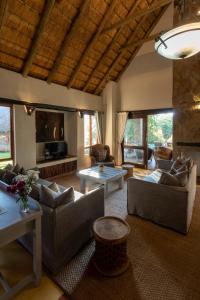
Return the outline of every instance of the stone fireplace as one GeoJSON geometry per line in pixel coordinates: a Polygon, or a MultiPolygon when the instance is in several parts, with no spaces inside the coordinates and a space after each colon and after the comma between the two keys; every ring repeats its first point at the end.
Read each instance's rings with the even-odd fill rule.
{"type": "MultiPolygon", "coordinates": [[[[196,97],[200,99],[200,53],[190,58],[182,60],[173,61],[173,97],[174,117],[173,140],[174,155],[180,154],[180,152],[192,157],[198,165],[198,174],[200,177],[200,106],[194,100],[196,97]]],[[[174,25],[176,26],[178,21],[178,17],[177,12],[175,12],[174,21],[174,25]]]]}

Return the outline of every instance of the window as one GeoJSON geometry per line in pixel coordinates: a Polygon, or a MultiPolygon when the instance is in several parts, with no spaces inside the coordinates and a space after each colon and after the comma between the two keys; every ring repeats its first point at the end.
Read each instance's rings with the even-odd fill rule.
{"type": "Polygon", "coordinates": [[[12,135],[13,137],[12,130],[12,107],[3,105],[0,104],[0,168],[4,166],[8,163],[12,163],[13,157],[13,146],[12,135]]]}
{"type": "Polygon", "coordinates": [[[90,146],[91,146],[97,143],[97,129],[95,116],[93,115],[84,114],[84,151],[85,155],[89,155],[89,150],[90,146]]]}

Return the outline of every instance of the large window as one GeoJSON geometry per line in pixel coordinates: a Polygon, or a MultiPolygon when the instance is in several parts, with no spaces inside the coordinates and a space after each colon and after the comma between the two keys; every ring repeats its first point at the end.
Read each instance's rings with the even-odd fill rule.
{"type": "Polygon", "coordinates": [[[161,148],[167,151],[172,150],[173,120],[173,112],[170,110],[157,110],[150,112],[133,112],[129,114],[129,118],[127,121],[124,135],[123,148],[123,161],[126,163],[132,163],[137,166],[143,167],[154,168],[156,161],[155,163],[154,155],[157,155],[161,148]]]}
{"type": "Polygon", "coordinates": [[[12,107],[3,105],[0,104],[0,167],[2,167],[10,161],[12,163],[13,158],[13,154],[12,127],[12,107]]]}
{"type": "Polygon", "coordinates": [[[97,143],[97,129],[95,116],[93,115],[84,114],[84,149],[85,149],[84,151],[86,155],[89,155],[89,150],[90,146],[91,146],[97,143]]]}

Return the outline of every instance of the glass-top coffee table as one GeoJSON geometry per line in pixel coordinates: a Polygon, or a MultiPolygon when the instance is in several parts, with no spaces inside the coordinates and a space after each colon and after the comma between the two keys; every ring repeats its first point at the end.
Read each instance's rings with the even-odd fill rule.
{"type": "Polygon", "coordinates": [[[105,197],[107,196],[108,192],[108,185],[109,183],[114,181],[118,182],[119,188],[123,189],[124,183],[124,177],[127,173],[127,171],[125,170],[108,167],[104,166],[104,171],[100,172],[98,166],[97,166],[89,168],[80,171],[76,173],[78,174],[76,175],[80,177],[80,189],[82,193],[85,193],[86,186],[87,182],[93,182],[101,184],[105,185],[104,186],[104,191],[105,197]]]}

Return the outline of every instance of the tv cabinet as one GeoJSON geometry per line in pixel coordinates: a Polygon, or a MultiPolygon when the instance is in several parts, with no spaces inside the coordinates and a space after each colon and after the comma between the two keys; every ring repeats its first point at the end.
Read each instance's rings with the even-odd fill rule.
{"type": "Polygon", "coordinates": [[[51,161],[45,160],[37,162],[37,166],[40,172],[40,178],[44,179],[49,178],[56,177],[73,173],[77,170],[77,157],[73,156],[68,156],[67,158],[55,160],[49,160],[51,161]]]}

